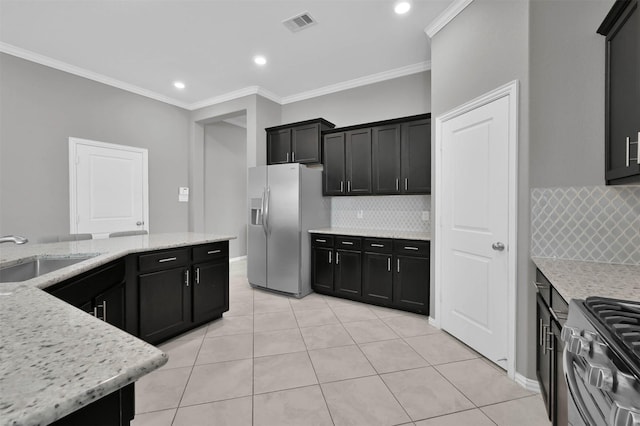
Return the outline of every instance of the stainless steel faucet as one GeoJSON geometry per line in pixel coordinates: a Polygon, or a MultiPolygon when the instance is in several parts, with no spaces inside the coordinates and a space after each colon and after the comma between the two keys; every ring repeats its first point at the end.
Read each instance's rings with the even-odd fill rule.
{"type": "Polygon", "coordinates": [[[18,236],[8,235],[6,236],[0,237],[0,243],[11,242],[12,242],[19,245],[24,244],[28,242],[28,239],[24,237],[18,236]]]}

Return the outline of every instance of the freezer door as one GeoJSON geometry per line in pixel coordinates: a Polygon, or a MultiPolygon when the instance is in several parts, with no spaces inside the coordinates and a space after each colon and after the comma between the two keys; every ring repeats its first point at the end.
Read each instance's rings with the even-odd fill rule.
{"type": "Polygon", "coordinates": [[[299,213],[300,165],[296,164],[269,165],[268,174],[267,199],[266,203],[268,212],[266,216],[268,261],[267,268],[267,288],[287,293],[298,294],[300,290],[300,222],[299,213]]]}
{"type": "Polygon", "coordinates": [[[247,274],[249,282],[253,285],[257,286],[266,287],[267,283],[267,242],[264,218],[264,212],[267,184],[267,166],[249,168],[248,181],[248,213],[249,217],[247,235],[248,235],[247,254],[247,274]]]}

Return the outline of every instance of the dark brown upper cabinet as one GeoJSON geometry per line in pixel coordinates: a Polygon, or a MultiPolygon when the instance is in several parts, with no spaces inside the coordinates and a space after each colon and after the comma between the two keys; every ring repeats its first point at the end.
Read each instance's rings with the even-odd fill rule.
{"type": "Polygon", "coordinates": [[[430,113],[414,116],[332,130],[324,133],[323,143],[324,167],[323,195],[362,195],[429,194],[431,190],[430,113]],[[341,166],[343,159],[345,166],[341,166]]]}
{"type": "Polygon", "coordinates": [[[267,164],[300,163],[312,164],[321,162],[321,132],[327,130],[332,129],[335,125],[321,118],[273,127],[266,128],[267,136],[267,164]]]}
{"type": "Polygon", "coordinates": [[[640,154],[639,150],[640,128],[640,13],[637,0],[617,0],[598,29],[598,33],[606,36],[605,119],[605,179],[608,184],[626,184],[640,181],[640,154]]]}

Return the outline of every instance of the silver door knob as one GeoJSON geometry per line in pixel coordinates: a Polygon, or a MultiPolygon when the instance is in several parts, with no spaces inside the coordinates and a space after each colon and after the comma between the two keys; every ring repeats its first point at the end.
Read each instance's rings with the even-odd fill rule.
{"type": "Polygon", "coordinates": [[[145,223],[143,221],[139,221],[137,222],[136,223],[137,226],[141,226],[145,223]]]}
{"type": "Polygon", "coordinates": [[[492,249],[498,251],[502,251],[505,249],[505,245],[504,244],[500,242],[497,242],[492,244],[492,249]]]}

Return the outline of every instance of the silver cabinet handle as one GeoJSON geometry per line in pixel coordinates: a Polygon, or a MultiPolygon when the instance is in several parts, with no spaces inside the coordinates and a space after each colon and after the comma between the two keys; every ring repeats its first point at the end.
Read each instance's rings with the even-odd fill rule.
{"type": "Polygon", "coordinates": [[[295,162],[295,152],[293,152],[291,153],[292,157],[292,162],[295,162]]]}
{"type": "Polygon", "coordinates": [[[345,241],[341,242],[343,245],[351,245],[355,244],[352,242],[345,241]]]}
{"type": "Polygon", "coordinates": [[[339,253],[336,253],[336,265],[340,264],[339,263],[339,253]]]}
{"type": "Polygon", "coordinates": [[[97,309],[99,308],[96,306],[94,306],[92,315],[97,318],[98,318],[97,309]]]}
{"type": "Polygon", "coordinates": [[[640,163],[640,132],[638,132],[638,141],[634,142],[630,142],[630,137],[626,137],[626,167],[629,167],[630,163],[631,160],[635,160],[639,165],[640,163]],[[630,145],[637,145],[638,148],[637,153],[635,158],[631,158],[630,147],[630,145]]]}
{"type": "Polygon", "coordinates": [[[102,320],[106,322],[107,322],[107,301],[105,300],[104,299],[102,305],[98,305],[98,308],[102,307],[103,311],[103,315],[102,320]]]}
{"type": "Polygon", "coordinates": [[[324,239],[316,239],[315,241],[317,242],[326,243],[326,240],[324,239]]]}
{"type": "Polygon", "coordinates": [[[166,258],[160,259],[159,258],[158,263],[162,263],[169,262],[177,260],[177,257],[168,257],[170,258],[166,258]]]}
{"type": "Polygon", "coordinates": [[[396,191],[399,191],[399,179],[396,178],[395,183],[396,191]]]}
{"type": "Polygon", "coordinates": [[[388,257],[388,272],[391,272],[391,257],[388,257]]]}
{"type": "Polygon", "coordinates": [[[195,280],[196,284],[200,284],[200,269],[198,266],[196,269],[196,276],[195,280]]]}
{"type": "Polygon", "coordinates": [[[400,259],[397,259],[397,272],[400,273],[400,259]]]}
{"type": "Polygon", "coordinates": [[[416,247],[406,246],[405,245],[404,249],[409,250],[418,250],[420,249],[416,247]]]}
{"type": "Polygon", "coordinates": [[[289,152],[287,152],[286,155],[286,162],[289,162],[289,152]]]}
{"type": "Polygon", "coordinates": [[[408,189],[408,178],[405,178],[405,186],[404,184],[405,188],[405,191],[409,190],[408,189]]]}
{"type": "Polygon", "coordinates": [[[544,324],[542,324],[541,336],[542,342],[543,354],[546,354],[547,350],[547,344],[546,346],[547,336],[547,331],[548,325],[544,324]]]}
{"type": "Polygon", "coordinates": [[[189,286],[189,280],[190,282],[189,275],[189,270],[188,268],[185,272],[185,283],[188,288],[189,286]]]}
{"type": "Polygon", "coordinates": [[[566,320],[568,317],[568,312],[559,312],[555,311],[552,307],[549,307],[550,312],[555,319],[558,320],[566,320]]]}
{"type": "Polygon", "coordinates": [[[344,182],[342,181],[340,181],[340,192],[343,193],[344,191],[344,182]]]}
{"type": "Polygon", "coordinates": [[[370,246],[373,247],[383,248],[385,246],[382,244],[371,243],[370,246]]]}
{"type": "Polygon", "coordinates": [[[329,251],[329,259],[328,261],[330,265],[332,262],[332,251],[329,251]]]}
{"type": "Polygon", "coordinates": [[[630,163],[630,137],[626,137],[626,157],[625,159],[626,167],[629,167],[630,163]]]}
{"type": "Polygon", "coordinates": [[[348,181],[347,184],[347,192],[351,192],[351,181],[348,181]]]}
{"type": "Polygon", "coordinates": [[[536,290],[536,292],[539,292],[544,289],[548,289],[549,287],[549,285],[547,284],[539,283],[535,281],[532,281],[531,283],[534,287],[536,290]]]}
{"type": "Polygon", "coordinates": [[[207,254],[209,255],[219,253],[222,251],[220,250],[211,250],[213,251],[208,251],[207,254]]]}
{"type": "Polygon", "coordinates": [[[547,335],[547,343],[544,349],[546,350],[544,351],[552,352],[554,349],[553,341],[553,337],[554,335],[552,331],[547,330],[546,337],[547,335]]]}
{"type": "Polygon", "coordinates": [[[539,346],[542,347],[543,345],[543,321],[541,317],[539,320],[539,327],[538,331],[539,335],[539,346]]]}

